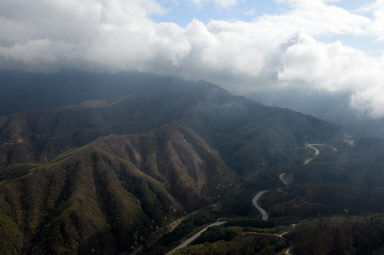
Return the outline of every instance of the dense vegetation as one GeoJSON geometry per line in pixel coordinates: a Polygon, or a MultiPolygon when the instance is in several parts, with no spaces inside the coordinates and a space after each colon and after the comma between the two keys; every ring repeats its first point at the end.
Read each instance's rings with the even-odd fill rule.
{"type": "Polygon", "coordinates": [[[223,240],[212,242],[206,242],[203,244],[197,244],[183,249],[172,254],[179,255],[196,255],[200,254],[213,255],[221,255],[225,254],[236,255],[252,255],[256,254],[265,255],[272,255],[276,254],[284,249],[288,247],[288,243],[281,238],[269,236],[258,235],[247,234],[249,235],[241,235],[236,237],[229,241],[223,240]]]}
{"type": "Polygon", "coordinates": [[[370,217],[338,217],[313,220],[306,222],[299,226],[297,230],[290,233],[288,236],[294,242],[294,253],[298,255],[326,255],[330,254],[349,255],[378,255],[384,253],[384,216],[372,216],[370,217]]]}

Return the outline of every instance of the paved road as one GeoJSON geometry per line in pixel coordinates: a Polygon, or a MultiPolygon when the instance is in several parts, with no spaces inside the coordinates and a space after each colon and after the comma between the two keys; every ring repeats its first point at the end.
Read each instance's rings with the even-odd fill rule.
{"type": "Polygon", "coordinates": [[[308,147],[313,150],[314,150],[315,154],[313,158],[310,158],[304,161],[304,165],[306,165],[312,161],[314,159],[320,154],[320,151],[314,146],[319,146],[324,144],[310,144],[306,146],[308,147]]]}
{"type": "Polygon", "coordinates": [[[285,186],[289,186],[290,182],[286,179],[286,175],[288,174],[285,173],[281,173],[279,176],[279,178],[281,181],[285,186]]]}
{"type": "MultiPolygon", "coordinates": [[[[266,236],[271,236],[281,238],[286,240],[291,243],[292,242],[284,237],[289,232],[285,232],[280,234],[266,233],[250,232],[245,232],[245,234],[250,234],[266,236]]],[[[292,244],[287,248],[282,252],[284,253],[278,253],[280,254],[289,255],[293,255],[292,252],[293,247],[292,244]]]]}
{"type": "Polygon", "coordinates": [[[209,228],[214,226],[218,226],[223,225],[227,222],[225,221],[218,221],[214,223],[209,225],[191,237],[186,240],[175,248],[166,254],[167,255],[168,255],[176,251],[177,250],[184,248],[190,244],[194,241],[203,233],[209,228]]]}
{"type": "Polygon", "coordinates": [[[257,193],[252,200],[253,205],[255,206],[257,210],[261,213],[263,222],[264,221],[267,221],[269,219],[269,215],[268,214],[258,203],[259,199],[268,191],[261,191],[257,193]]]}
{"type": "Polygon", "coordinates": [[[284,255],[293,255],[292,250],[294,248],[289,248],[285,251],[284,255]]]}
{"type": "Polygon", "coordinates": [[[315,147],[313,146],[320,146],[324,144],[309,144],[308,147],[315,151],[315,157],[317,157],[320,153],[320,151],[315,147]]]}

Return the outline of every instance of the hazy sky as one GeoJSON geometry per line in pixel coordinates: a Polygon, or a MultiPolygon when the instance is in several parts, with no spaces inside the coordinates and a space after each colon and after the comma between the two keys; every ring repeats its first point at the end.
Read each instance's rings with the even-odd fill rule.
{"type": "Polygon", "coordinates": [[[384,117],[384,0],[369,1],[365,0],[275,0],[112,0],[0,0],[0,68],[36,71],[48,71],[64,69],[98,70],[110,72],[129,71],[140,71],[174,75],[196,80],[203,79],[220,84],[232,90],[253,90],[263,88],[285,86],[302,86],[333,91],[346,91],[352,93],[351,106],[374,117],[384,117]]]}

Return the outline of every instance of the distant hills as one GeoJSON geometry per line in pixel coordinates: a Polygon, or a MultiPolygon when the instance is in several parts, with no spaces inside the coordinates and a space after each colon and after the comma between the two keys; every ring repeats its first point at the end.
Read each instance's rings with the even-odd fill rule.
{"type": "Polygon", "coordinates": [[[351,94],[347,92],[330,92],[305,88],[293,88],[290,87],[278,89],[266,90],[247,94],[246,96],[249,98],[270,106],[275,106],[287,108],[296,111],[314,116],[317,118],[331,122],[341,126],[356,136],[371,137],[380,137],[384,138],[384,118],[372,118],[365,113],[357,111],[350,106],[350,102],[351,94]]]}

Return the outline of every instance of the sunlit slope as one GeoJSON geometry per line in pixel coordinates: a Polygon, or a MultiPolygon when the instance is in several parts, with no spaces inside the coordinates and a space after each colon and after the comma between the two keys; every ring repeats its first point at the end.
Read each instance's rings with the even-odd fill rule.
{"type": "Polygon", "coordinates": [[[216,151],[208,146],[202,139],[193,132],[176,125],[170,125],[145,134],[126,136],[114,135],[100,138],[88,145],[68,152],[49,162],[31,168],[27,166],[25,175],[12,180],[4,181],[0,186],[1,222],[7,228],[1,228],[1,235],[5,235],[4,243],[6,251],[13,251],[8,246],[13,245],[18,252],[8,254],[16,254],[25,249],[32,249],[35,254],[46,254],[50,253],[61,254],[78,252],[83,253],[92,248],[110,253],[136,246],[144,241],[151,232],[183,215],[184,211],[198,208],[234,189],[232,173],[225,165],[216,151]]]}

